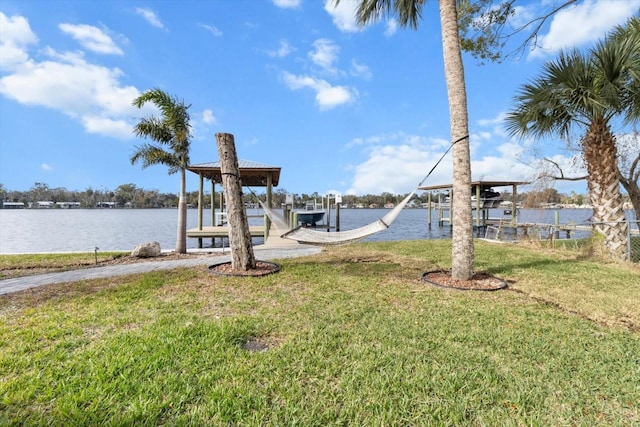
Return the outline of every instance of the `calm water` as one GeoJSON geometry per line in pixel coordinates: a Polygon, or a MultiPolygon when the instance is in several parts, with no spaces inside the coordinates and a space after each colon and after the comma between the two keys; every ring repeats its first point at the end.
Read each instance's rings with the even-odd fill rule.
{"type": "MultiPolygon", "coordinates": [[[[94,251],[96,247],[101,251],[116,250],[131,250],[141,242],[158,241],[163,249],[174,249],[176,240],[177,210],[173,209],[44,209],[0,210],[0,253],[22,253],[84,251],[94,251]]],[[[450,238],[450,227],[438,227],[436,211],[432,215],[432,228],[428,228],[428,211],[424,209],[404,209],[389,228],[366,239],[368,241],[450,238]]],[[[385,215],[389,211],[384,209],[341,209],[341,229],[346,230],[358,227],[374,221],[385,215]]],[[[521,209],[519,221],[524,222],[554,223],[554,210],[533,210],[521,209]]],[[[574,222],[579,223],[586,222],[591,215],[591,211],[584,209],[560,209],[560,223],[574,222]]],[[[188,209],[187,228],[197,228],[197,209],[188,209]]],[[[502,209],[495,209],[490,212],[490,217],[504,217],[502,209]]],[[[187,248],[197,248],[197,239],[187,239],[187,248]]],[[[262,219],[250,218],[250,224],[262,224],[262,219]]],[[[204,212],[204,224],[208,225],[209,211],[204,212]]],[[[248,210],[249,215],[263,214],[258,210],[248,210]]],[[[331,211],[331,224],[335,224],[335,211],[331,211]]],[[[261,243],[261,239],[255,239],[255,244],[261,243]]],[[[210,239],[205,239],[205,244],[210,244],[210,239]]]]}

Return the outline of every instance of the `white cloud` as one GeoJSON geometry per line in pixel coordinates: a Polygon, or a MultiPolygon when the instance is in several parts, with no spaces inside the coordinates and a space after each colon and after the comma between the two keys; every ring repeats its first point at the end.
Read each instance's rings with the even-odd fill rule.
{"type": "MultiPolygon", "coordinates": [[[[498,155],[485,155],[478,159],[472,159],[472,180],[529,180],[535,172],[531,165],[522,162],[523,147],[519,144],[513,141],[508,141],[496,146],[495,143],[491,151],[498,155]]],[[[485,144],[495,141],[496,137],[488,133],[483,133],[481,138],[486,141],[485,144]]]]}
{"type": "Polygon", "coordinates": [[[207,30],[216,37],[221,37],[223,34],[223,32],[215,26],[206,24],[199,24],[201,27],[206,29],[207,30]]]}
{"type": "Polygon", "coordinates": [[[64,23],[59,25],[60,30],[69,35],[80,43],[85,48],[97,53],[104,54],[122,55],[123,51],[117,46],[110,37],[97,27],[82,24],[76,25],[64,23]]]}
{"type": "Polygon", "coordinates": [[[280,42],[278,49],[276,50],[267,51],[267,54],[272,57],[282,58],[287,56],[295,50],[288,42],[286,39],[281,39],[280,42]]]}
{"type": "MultiPolygon", "coordinates": [[[[354,174],[353,180],[346,194],[379,194],[384,191],[394,194],[403,194],[414,190],[444,153],[447,147],[441,139],[431,138],[398,132],[387,134],[380,134],[362,138],[356,138],[347,144],[347,148],[359,148],[366,156],[366,160],[352,167],[354,174]]],[[[424,185],[445,183],[451,181],[451,163],[449,154],[434,171],[424,185]]]]}
{"type": "Polygon", "coordinates": [[[153,10],[146,8],[135,8],[135,12],[142,17],[151,25],[158,28],[165,29],[163,24],[157,15],[153,10]]]}
{"type": "MultiPolygon", "coordinates": [[[[310,69],[310,75],[295,75],[287,71],[281,72],[281,77],[290,89],[295,90],[306,88],[311,88],[316,92],[315,101],[321,110],[325,110],[354,101],[358,96],[357,89],[344,85],[334,85],[325,79],[347,78],[348,74],[336,66],[339,58],[340,47],[331,40],[326,38],[315,39],[312,45],[313,49],[307,53],[308,60],[312,63],[305,61],[306,68],[310,69]]],[[[373,75],[367,66],[352,59],[350,71],[351,76],[368,79],[373,75]]]]}
{"type": "Polygon", "coordinates": [[[54,168],[50,165],[46,163],[42,163],[40,166],[41,170],[46,171],[52,171],[53,169],[54,168]]]}
{"type": "Polygon", "coordinates": [[[390,19],[386,21],[384,35],[388,37],[390,37],[394,35],[397,31],[398,25],[397,21],[394,19],[390,19]]]}
{"type": "Polygon", "coordinates": [[[324,9],[332,18],[334,24],[341,32],[359,32],[361,30],[356,21],[356,12],[358,3],[354,0],[344,0],[340,1],[339,5],[335,7],[335,0],[325,0],[324,9]]]}
{"type": "MultiPolygon", "coordinates": [[[[117,68],[109,68],[87,62],[81,53],[59,53],[51,48],[45,48],[40,52],[46,59],[38,62],[29,57],[26,49],[20,63],[15,62],[12,66],[12,72],[0,78],[0,94],[21,104],[51,108],[77,120],[82,124],[87,132],[111,136],[117,138],[132,138],[131,128],[127,123],[132,117],[139,116],[139,111],[131,105],[131,101],[140,94],[134,86],[124,86],[120,83],[123,73],[117,68]]],[[[38,40],[34,36],[26,40],[38,40]]]]}
{"type": "MultiPolygon", "coordinates": [[[[347,190],[347,194],[379,194],[383,192],[388,192],[392,194],[403,194],[414,190],[419,182],[424,178],[434,164],[434,160],[442,156],[443,152],[434,152],[428,149],[427,145],[421,145],[402,143],[398,145],[385,144],[372,147],[367,159],[353,168],[355,172],[351,187],[347,190]]],[[[449,169],[444,161],[438,169],[433,173],[425,184],[442,183],[451,179],[447,177],[449,169]]]]}
{"type": "Polygon", "coordinates": [[[28,55],[27,50],[28,46],[37,43],[38,39],[31,29],[27,19],[21,16],[17,16],[7,17],[4,13],[0,12],[0,50],[2,53],[0,56],[0,69],[5,70],[10,70],[28,60],[28,55]]]}
{"type": "Polygon", "coordinates": [[[302,0],[272,0],[273,4],[278,7],[283,8],[297,8],[301,6],[302,2],[302,0]]]}
{"type": "Polygon", "coordinates": [[[323,71],[332,75],[337,74],[337,69],[334,64],[337,62],[340,49],[337,45],[330,40],[325,38],[321,38],[313,42],[314,49],[308,53],[308,56],[314,64],[318,65],[323,71]]]}
{"type": "Polygon", "coordinates": [[[539,47],[532,51],[530,57],[533,58],[555,53],[564,48],[577,47],[603,38],[615,25],[624,24],[629,17],[638,12],[638,5],[637,0],[586,0],[574,7],[570,7],[554,15],[548,33],[539,37],[537,43],[539,47]]]}
{"type": "Polygon", "coordinates": [[[282,78],[286,85],[292,90],[297,90],[307,88],[314,90],[316,93],[315,99],[317,104],[321,110],[326,110],[331,109],[340,105],[352,102],[357,98],[357,90],[343,86],[333,86],[324,80],[309,76],[297,76],[287,72],[282,72],[282,78]]]}
{"type": "Polygon", "coordinates": [[[96,111],[104,111],[114,114],[119,114],[134,111],[130,104],[133,98],[139,94],[136,88],[119,86],[118,80],[122,75],[122,71],[87,63],[81,55],[68,53],[59,55],[51,50],[46,50],[53,60],[38,62],[27,61],[16,73],[2,77],[0,81],[0,93],[21,103],[31,105],[40,105],[61,110],[72,116],[80,116],[96,111]]]}
{"type": "MultiPolygon", "coordinates": [[[[345,148],[358,150],[366,156],[365,160],[351,167],[354,172],[353,180],[347,192],[349,194],[378,194],[385,192],[396,194],[403,194],[414,190],[441,158],[451,145],[447,139],[407,134],[402,132],[355,138],[347,144],[345,148]]],[[[493,155],[483,156],[478,159],[472,156],[472,179],[529,180],[534,173],[534,169],[520,160],[524,148],[515,142],[507,141],[492,149],[493,155]]],[[[423,185],[452,184],[452,156],[450,151],[436,167],[423,185]]],[[[472,139],[486,142],[495,138],[487,132],[480,135],[474,135],[472,139]]]]}
{"type": "Polygon", "coordinates": [[[502,125],[507,115],[505,112],[501,112],[503,113],[499,113],[496,117],[487,119],[480,119],[476,122],[481,126],[489,126],[502,125]]]}
{"type": "Polygon", "coordinates": [[[88,133],[94,134],[126,140],[131,138],[133,130],[133,126],[122,119],[114,119],[103,117],[91,116],[87,115],[82,117],[82,121],[85,129],[88,133]]]}
{"type": "Polygon", "coordinates": [[[202,112],[202,121],[206,124],[212,124],[216,122],[216,119],[212,111],[213,110],[207,109],[202,112]]]}
{"type": "Polygon", "coordinates": [[[366,80],[368,80],[372,78],[372,73],[369,68],[369,67],[363,64],[359,64],[355,59],[353,59],[351,65],[351,69],[350,71],[352,76],[360,77],[366,80]]]}
{"type": "Polygon", "coordinates": [[[476,180],[519,181],[526,181],[530,179],[533,173],[532,168],[515,160],[494,156],[487,156],[477,160],[472,161],[472,181],[476,180]]]}
{"type": "Polygon", "coordinates": [[[7,17],[4,13],[0,12],[0,32],[3,42],[11,42],[17,45],[25,46],[30,44],[37,43],[38,39],[31,29],[27,19],[21,16],[17,16],[7,17]]]}
{"type": "Polygon", "coordinates": [[[500,112],[496,117],[488,119],[481,119],[477,121],[477,124],[482,127],[491,127],[490,131],[492,136],[499,137],[503,139],[508,139],[508,134],[505,127],[505,119],[508,113],[504,112],[500,112]]]}
{"type": "Polygon", "coordinates": [[[339,105],[351,102],[355,97],[353,90],[343,86],[332,86],[328,84],[322,84],[319,90],[317,90],[316,98],[317,102],[321,109],[330,109],[339,105]]]}

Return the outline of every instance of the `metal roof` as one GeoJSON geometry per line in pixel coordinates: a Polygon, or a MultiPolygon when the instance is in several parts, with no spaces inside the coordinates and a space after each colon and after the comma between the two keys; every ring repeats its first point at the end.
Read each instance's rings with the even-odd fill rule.
{"type": "MultiPolygon", "coordinates": [[[[274,187],[278,185],[281,168],[252,161],[246,160],[238,159],[238,165],[243,186],[248,186],[267,187],[267,176],[271,174],[272,184],[274,187]]],[[[216,183],[221,183],[222,179],[221,170],[219,161],[190,165],[186,169],[199,175],[201,174],[206,178],[216,183]]]]}
{"type": "MultiPolygon", "coordinates": [[[[510,181],[490,180],[485,181],[473,181],[470,183],[472,187],[480,186],[483,187],[503,187],[510,186],[525,185],[530,184],[530,182],[522,181],[510,181]]],[[[426,190],[428,191],[433,190],[437,190],[450,189],[454,186],[451,184],[440,184],[442,185],[421,186],[418,190],[426,190]]]]}

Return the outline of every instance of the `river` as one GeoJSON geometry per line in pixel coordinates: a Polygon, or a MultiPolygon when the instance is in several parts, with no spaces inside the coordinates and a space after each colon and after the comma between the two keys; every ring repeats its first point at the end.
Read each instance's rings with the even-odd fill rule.
{"type": "MultiPolygon", "coordinates": [[[[0,209],[0,253],[84,252],[89,251],[130,251],[138,244],[149,241],[158,241],[162,249],[172,250],[176,243],[177,209],[24,209],[18,210],[0,209]]],[[[364,241],[427,239],[449,238],[451,231],[449,226],[439,227],[436,210],[432,211],[432,226],[428,228],[428,209],[404,209],[388,229],[369,237],[364,241]]],[[[590,209],[568,209],[552,210],[520,209],[519,222],[553,223],[557,211],[560,223],[586,223],[592,214],[590,209]]],[[[342,209],[340,213],[341,230],[356,228],[381,218],[387,213],[387,209],[342,209]]],[[[188,209],[187,228],[197,228],[197,209],[188,209]]],[[[490,217],[505,217],[501,209],[491,209],[490,217]]],[[[198,239],[187,239],[187,248],[197,248],[198,239]]],[[[248,216],[261,215],[263,211],[249,209],[248,216]]],[[[250,224],[262,224],[261,218],[250,218],[250,224]]],[[[331,224],[335,224],[335,211],[331,210],[331,224]]],[[[205,225],[208,225],[209,212],[205,211],[205,225]]],[[[262,243],[262,239],[254,239],[255,244],[262,243]]]]}

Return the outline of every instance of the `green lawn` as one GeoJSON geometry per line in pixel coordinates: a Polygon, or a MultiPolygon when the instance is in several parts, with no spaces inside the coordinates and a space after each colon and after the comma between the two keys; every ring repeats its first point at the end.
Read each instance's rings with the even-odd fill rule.
{"type": "Polygon", "coordinates": [[[281,273],[260,278],[223,277],[210,274],[205,267],[49,286],[0,298],[0,425],[500,425],[608,425],[631,426],[640,424],[640,268],[635,265],[594,262],[570,251],[476,242],[476,268],[508,280],[510,289],[495,292],[457,291],[433,287],[419,280],[423,271],[450,267],[451,241],[410,241],[350,245],[325,251],[318,256],[281,261],[281,273]]]}

